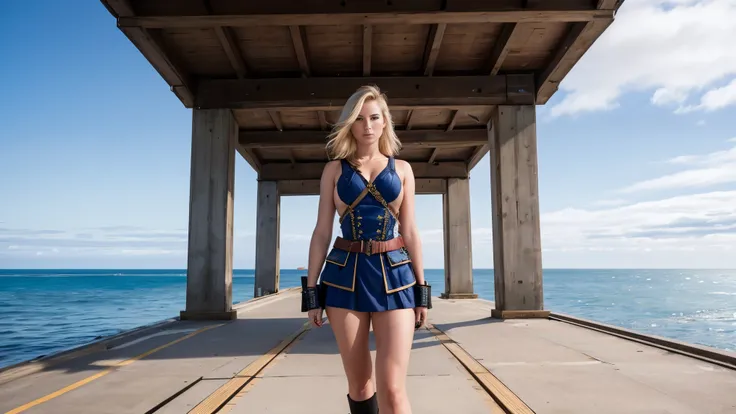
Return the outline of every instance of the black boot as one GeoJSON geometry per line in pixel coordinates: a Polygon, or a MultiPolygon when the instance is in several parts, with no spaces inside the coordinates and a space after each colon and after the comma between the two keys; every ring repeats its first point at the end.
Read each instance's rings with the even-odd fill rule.
{"type": "Polygon", "coordinates": [[[378,406],[376,393],[374,393],[373,396],[366,400],[358,401],[352,400],[348,393],[347,397],[349,402],[350,414],[378,414],[378,406]]]}

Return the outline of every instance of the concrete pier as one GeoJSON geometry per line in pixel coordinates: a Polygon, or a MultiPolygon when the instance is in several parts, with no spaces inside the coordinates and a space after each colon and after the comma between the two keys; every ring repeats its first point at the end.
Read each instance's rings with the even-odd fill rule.
{"type": "MultiPolygon", "coordinates": [[[[300,292],[290,289],[252,300],[234,308],[239,318],[229,321],[172,321],[78,350],[76,358],[46,361],[39,367],[33,363],[0,373],[0,413],[236,413],[255,412],[346,413],[347,384],[330,325],[309,329],[299,308],[300,292]]],[[[678,351],[666,349],[667,340],[627,338],[551,318],[497,320],[488,318],[495,305],[483,299],[437,300],[429,315],[430,326],[415,333],[408,378],[409,396],[415,413],[612,413],[670,413],[677,414],[728,413],[736,411],[736,354],[698,347],[678,351]]]]}

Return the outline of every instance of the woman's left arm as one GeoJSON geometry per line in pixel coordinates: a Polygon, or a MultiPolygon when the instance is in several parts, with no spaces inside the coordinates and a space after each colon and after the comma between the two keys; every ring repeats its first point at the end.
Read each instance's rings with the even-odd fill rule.
{"type": "Polygon", "coordinates": [[[415,218],[415,179],[411,166],[407,161],[400,161],[403,174],[403,185],[404,193],[399,212],[399,233],[403,238],[408,252],[411,258],[416,280],[418,284],[425,285],[422,251],[422,246],[415,218]]]}

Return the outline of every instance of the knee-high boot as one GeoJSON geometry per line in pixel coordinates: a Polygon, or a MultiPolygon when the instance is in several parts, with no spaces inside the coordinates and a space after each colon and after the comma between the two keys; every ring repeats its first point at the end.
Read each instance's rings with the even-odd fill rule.
{"type": "Polygon", "coordinates": [[[377,396],[375,392],[370,398],[362,401],[356,401],[350,398],[349,393],[347,396],[349,404],[350,410],[350,414],[378,414],[379,410],[378,409],[377,396]]]}

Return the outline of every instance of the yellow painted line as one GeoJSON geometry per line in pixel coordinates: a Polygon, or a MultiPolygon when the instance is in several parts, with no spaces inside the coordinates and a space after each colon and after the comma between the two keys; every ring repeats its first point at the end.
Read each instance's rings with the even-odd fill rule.
{"type": "Polygon", "coordinates": [[[283,340],[276,346],[263,355],[258,358],[239,372],[226,383],[212,393],[191,410],[188,414],[210,414],[215,413],[222,408],[242,389],[255,378],[255,376],[267,366],[293,342],[308,330],[310,322],[305,322],[301,328],[283,340]]]}
{"type": "Polygon", "coordinates": [[[493,398],[507,413],[514,414],[534,414],[534,411],[527,405],[501,381],[464,349],[447,335],[439,329],[428,323],[426,328],[435,335],[438,339],[460,362],[470,373],[475,379],[493,398]]]}
{"type": "Polygon", "coordinates": [[[165,344],[141,354],[113,365],[109,368],[105,370],[76,382],[59,390],[30,402],[5,413],[6,414],[15,414],[23,412],[35,406],[39,405],[80,387],[108,374],[120,367],[123,367],[163,349],[190,338],[205,331],[224,325],[225,324],[219,324],[210,326],[200,329],[185,336],[165,344]]]}

